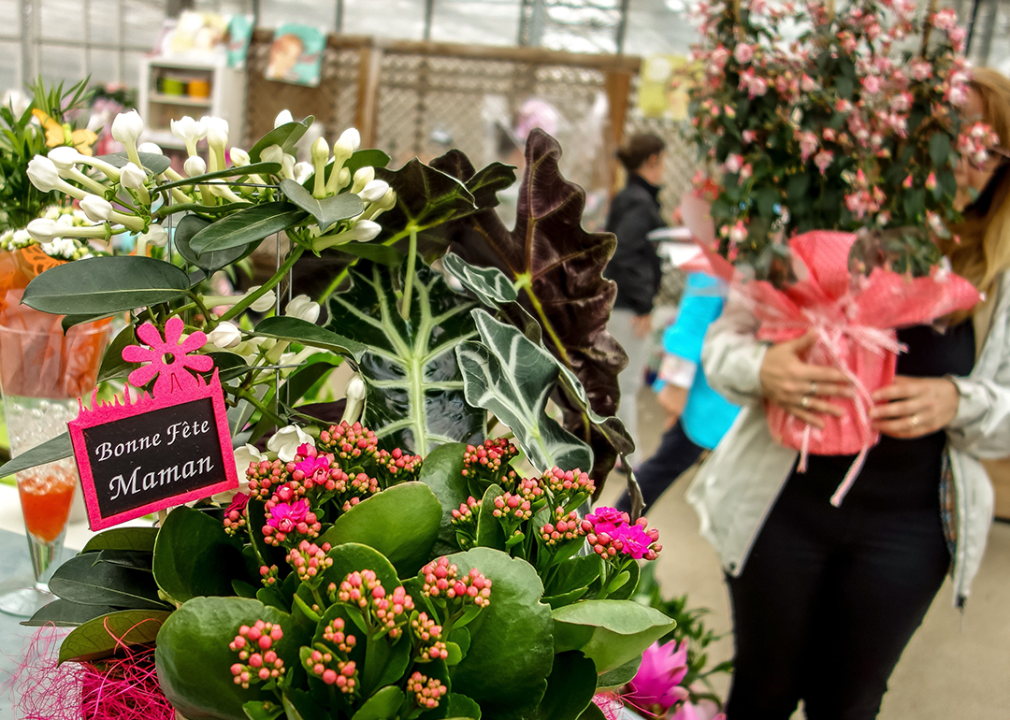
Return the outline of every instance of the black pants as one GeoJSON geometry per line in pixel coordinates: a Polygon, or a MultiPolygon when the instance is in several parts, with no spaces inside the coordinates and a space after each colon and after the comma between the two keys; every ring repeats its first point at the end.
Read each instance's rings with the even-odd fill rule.
{"type": "MultiPolygon", "coordinates": [[[[646,512],[673,483],[679,476],[696,463],[705,450],[689,439],[679,421],[666,431],[656,452],[636,469],[635,475],[643,494],[646,512]]],[[[630,496],[626,490],[618,500],[616,507],[625,512],[630,512],[630,496]]]]}
{"type": "Polygon", "coordinates": [[[803,486],[806,476],[791,477],[757,539],[740,577],[728,579],[734,615],[735,667],[726,720],[788,720],[802,698],[808,720],[869,720],[876,717],[890,676],[912,634],[916,631],[941,585],[950,563],[938,507],[881,510],[855,504],[834,508],[827,499],[803,486]]]}

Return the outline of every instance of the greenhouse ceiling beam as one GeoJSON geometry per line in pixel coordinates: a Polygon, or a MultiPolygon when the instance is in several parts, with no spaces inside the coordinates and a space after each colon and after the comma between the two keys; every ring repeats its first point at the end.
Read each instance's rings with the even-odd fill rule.
{"type": "Polygon", "coordinates": [[[434,12],[435,0],[425,0],[424,28],[423,29],[423,40],[427,41],[431,40],[431,34],[434,12]]]}

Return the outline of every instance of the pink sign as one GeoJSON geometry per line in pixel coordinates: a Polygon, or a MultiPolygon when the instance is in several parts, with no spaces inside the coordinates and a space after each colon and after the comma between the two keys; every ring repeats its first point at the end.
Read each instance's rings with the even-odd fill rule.
{"type": "Polygon", "coordinates": [[[166,324],[164,341],[155,326],[147,322],[138,329],[138,335],[149,347],[129,346],[122,351],[126,361],[148,363],[129,374],[129,383],[137,388],[154,380],[154,396],[126,388],[124,402],[99,403],[94,392],[91,410],[81,405],[80,415],[68,425],[80,474],[91,530],[104,529],[147,514],[239,488],[222,387],[216,370],[210,382],[189,371],[207,372],[214,366],[210,356],[189,354],[206,344],[206,335],[198,331],[179,343],[184,325],[179,318],[171,318],[166,324]]]}

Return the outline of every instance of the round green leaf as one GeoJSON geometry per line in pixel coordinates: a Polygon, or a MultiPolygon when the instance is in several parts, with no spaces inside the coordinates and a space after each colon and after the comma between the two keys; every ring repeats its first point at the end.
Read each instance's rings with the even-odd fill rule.
{"type": "Polygon", "coordinates": [[[378,691],[362,705],[352,718],[352,720],[383,720],[394,717],[405,699],[403,691],[394,686],[387,686],[378,691]]]}
{"type": "Polygon", "coordinates": [[[437,543],[433,550],[434,554],[445,554],[459,550],[455,531],[451,523],[453,510],[458,509],[470,496],[464,477],[462,476],[463,456],[466,447],[465,443],[448,443],[436,447],[425,459],[418,479],[429,487],[441,504],[442,510],[441,525],[437,543]]]}
{"type": "Polygon", "coordinates": [[[219,251],[214,251],[200,254],[194,250],[191,243],[194,236],[212,223],[208,220],[195,215],[188,215],[181,220],[174,232],[173,239],[175,247],[179,253],[186,261],[210,274],[235,262],[253,249],[249,246],[240,246],[219,251]]]}
{"type": "Polygon", "coordinates": [[[55,314],[94,314],[124,312],[176,299],[186,294],[190,287],[189,276],[182,270],[167,262],[146,257],[130,256],[113,256],[89,258],[53,267],[32,280],[24,291],[23,302],[34,309],[55,314]]]}
{"type": "Polygon", "coordinates": [[[388,559],[378,551],[369,546],[354,542],[349,542],[335,546],[329,552],[327,556],[333,560],[333,565],[325,571],[325,577],[330,581],[339,584],[352,572],[369,569],[375,572],[377,578],[390,593],[399,584],[397,572],[388,559]]]}
{"type": "Polygon", "coordinates": [[[486,716],[501,720],[517,720],[527,717],[539,704],[544,694],[553,663],[554,649],[550,608],[540,601],[543,589],[539,576],[529,563],[490,548],[475,548],[466,552],[449,556],[463,574],[475,567],[492,581],[491,603],[467,627],[471,637],[470,647],[462,663],[450,669],[454,690],[477,701],[486,716]]]}
{"type": "Polygon", "coordinates": [[[192,508],[180,507],[170,512],[156,540],[154,552],[153,573],[159,588],[178,603],[200,596],[229,596],[233,593],[231,581],[242,577],[244,563],[238,541],[227,534],[219,520],[192,508]]]}
{"type": "Polygon", "coordinates": [[[334,546],[350,542],[366,545],[382,553],[403,577],[413,576],[430,557],[430,552],[438,535],[442,513],[441,505],[427,485],[419,482],[408,482],[385,490],[363,501],[338,518],[330,529],[321,536],[321,542],[328,542],[334,546]]]}
{"type": "Polygon", "coordinates": [[[578,651],[569,651],[555,656],[552,670],[548,680],[548,688],[533,717],[534,720],[577,720],[585,708],[591,703],[597,688],[597,675],[594,663],[578,651]]]}
{"type": "Polygon", "coordinates": [[[136,527],[121,527],[110,529],[97,534],[88,541],[81,552],[85,553],[106,550],[123,550],[153,552],[155,542],[158,532],[158,528],[136,527]]]}
{"type": "Polygon", "coordinates": [[[156,660],[159,682],[169,701],[188,720],[246,720],[242,704],[252,701],[276,700],[272,693],[262,692],[256,684],[246,690],[233,682],[230,666],[237,661],[237,654],[228,647],[242,625],[251,625],[258,620],[281,624],[285,636],[274,648],[288,668],[297,668],[299,646],[307,643],[308,638],[298,631],[290,616],[252,599],[231,597],[227,598],[197,598],[183,604],[165,623],[158,637],[156,660]]]}
{"type": "Polygon", "coordinates": [[[579,602],[553,610],[555,650],[559,653],[571,650],[580,650],[595,662],[598,672],[602,674],[620,667],[640,654],[654,642],[674,628],[675,622],[659,611],[629,600],[614,600],[607,599],[579,602]]]}

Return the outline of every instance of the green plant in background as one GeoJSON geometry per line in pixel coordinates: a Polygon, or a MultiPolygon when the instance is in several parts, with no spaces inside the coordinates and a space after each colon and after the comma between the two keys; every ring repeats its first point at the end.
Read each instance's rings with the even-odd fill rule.
{"type": "Polygon", "coordinates": [[[29,164],[35,156],[45,156],[50,149],[74,143],[90,152],[90,143],[84,142],[94,135],[76,129],[74,114],[85,108],[87,78],[64,90],[63,83],[47,88],[40,79],[30,88],[32,95],[30,103],[22,108],[15,107],[13,102],[0,107],[0,232],[25,228],[31,220],[40,217],[47,208],[66,201],[58,192],[41,190],[32,184],[27,173],[29,164]]]}
{"type": "Polygon", "coordinates": [[[732,661],[724,661],[709,668],[708,646],[722,638],[704,624],[702,618],[709,613],[709,609],[689,607],[687,595],[671,598],[665,597],[655,575],[655,565],[646,565],[642,571],[640,583],[632,599],[661,612],[676,622],[675,627],[658,641],[661,646],[672,641],[678,646],[685,642],[687,647],[686,672],[679,684],[690,690],[689,701],[693,703],[704,700],[711,700],[721,703],[711,681],[712,676],[732,673],[732,661]],[[698,690],[698,682],[708,690],[698,690]]]}

